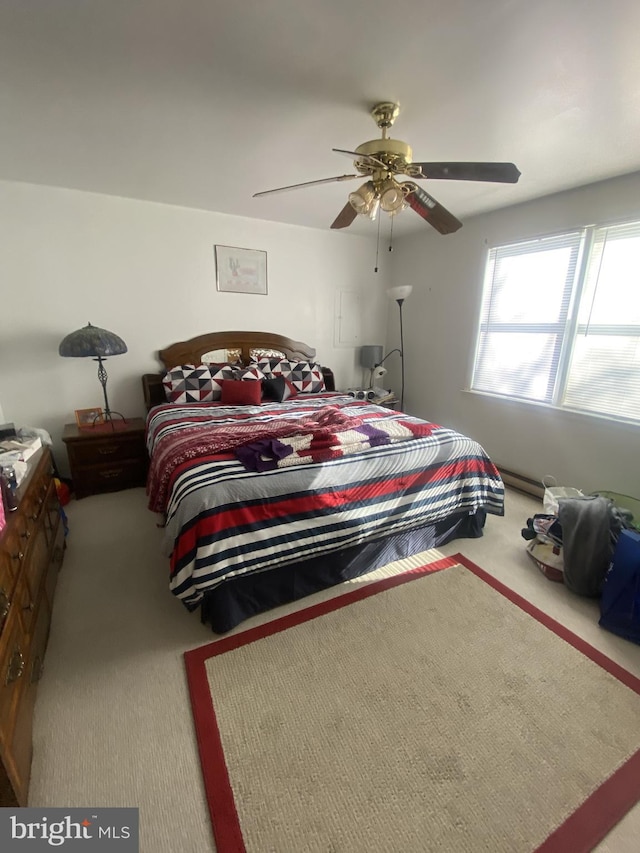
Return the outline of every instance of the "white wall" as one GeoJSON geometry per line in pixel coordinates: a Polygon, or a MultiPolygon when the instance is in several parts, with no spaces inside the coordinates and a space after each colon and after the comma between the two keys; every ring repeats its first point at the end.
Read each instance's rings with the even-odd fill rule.
{"type": "MultiPolygon", "coordinates": [[[[89,322],[117,332],[128,343],[129,353],[108,360],[110,406],[130,416],[144,415],[140,374],[161,369],[155,353],[170,343],[212,330],[248,329],[278,332],[316,346],[318,359],[335,370],[339,388],[362,383],[357,346],[335,345],[336,303],[341,291],[355,291],[360,296],[362,343],[386,343],[385,352],[398,345],[398,308],[383,295],[389,285],[412,284],[415,289],[404,307],[406,386],[405,409],[422,417],[452,426],[479,440],[498,464],[536,478],[550,472],[564,483],[590,490],[600,488],[640,495],[640,428],[601,419],[501,401],[464,392],[468,383],[487,246],[590,223],[640,216],[640,175],[632,175],[466,220],[460,232],[445,237],[432,233],[397,239],[391,267],[374,274],[375,237],[365,238],[95,194],[0,181],[0,247],[2,294],[0,309],[0,399],[5,417],[20,426],[41,426],[52,434],[57,463],[66,474],[66,455],[60,439],[64,424],[74,420],[74,410],[103,404],[94,361],[59,358],[58,345],[64,336],[89,322]],[[215,243],[267,250],[269,296],[216,292],[213,247],[215,243]]],[[[385,384],[399,391],[397,356],[390,356],[385,384]]]]}
{"type": "Polygon", "coordinates": [[[58,357],[58,345],[64,336],[89,322],[119,334],[127,344],[129,353],[107,360],[109,406],[129,416],[144,416],[141,374],[161,370],[155,353],[172,343],[214,330],[261,330],[280,333],[316,347],[318,361],[334,369],[338,388],[362,382],[357,354],[360,343],[384,341],[387,320],[386,269],[374,274],[375,239],[360,237],[90,193],[0,181],[0,255],[2,266],[2,301],[0,307],[0,397],[5,417],[19,426],[39,426],[51,432],[57,462],[63,475],[68,469],[61,437],[64,424],[74,421],[74,410],[104,404],[95,361],[58,357]],[[216,292],[215,286],[214,244],[267,250],[268,296],[216,292]],[[344,290],[358,293],[362,325],[358,346],[336,344],[335,330],[338,295],[344,290]]]}
{"type": "MultiPolygon", "coordinates": [[[[393,257],[392,284],[413,284],[414,290],[404,307],[406,389],[405,408],[418,416],[457,428],[480,442],[497,464],[538,479],[552,473],[560,483],[588,490],[604,489],[640,497],[640,428],[611,420],[554,410],[530,404],[507,402],[463,391],[469,384],[486,257],[488,247],[585,225],[623,219],[640,219],[640,172],[465,220],[463,228],[454,235],[441,236],[433,232],[398,240],[393,257]]],[[[390,324],[394,315],[397,328],[397,306],[389,309],[390,324]]]]}

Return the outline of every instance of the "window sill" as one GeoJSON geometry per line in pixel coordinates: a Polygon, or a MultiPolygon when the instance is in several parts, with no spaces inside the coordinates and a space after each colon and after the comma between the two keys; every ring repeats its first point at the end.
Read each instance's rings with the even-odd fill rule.
{"type": "Polygon", "coordinates": [[[513,407],[525,410],[535,409],[551,415],[574,420],[581,420],[585,418],[590,421],[601,422],[603,426],[614,425],[634,431],[640,431],[640,422],[622,418],[565,407],[556,406],[540,402],[513,398],[470,389],[462,389],[462,393],[468,395],[513,407]]]}

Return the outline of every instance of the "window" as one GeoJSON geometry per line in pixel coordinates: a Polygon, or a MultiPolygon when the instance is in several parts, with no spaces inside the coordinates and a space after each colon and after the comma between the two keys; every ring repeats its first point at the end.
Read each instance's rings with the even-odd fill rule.
{"type": "Polygon", "coordinates": [[[471,390],[640,422],[640,222],[614,226],[594,227],[489,250],[471,390]]]}

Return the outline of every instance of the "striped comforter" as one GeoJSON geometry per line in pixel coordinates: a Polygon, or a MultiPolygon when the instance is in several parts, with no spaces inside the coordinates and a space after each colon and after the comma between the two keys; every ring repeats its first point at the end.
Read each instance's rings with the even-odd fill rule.
{"type": "Polygon", "coordinates": [[[152,409],[147,418],[147,447],[152,461],[147,486],[150,508],[164,514],[164,546],[171,563],[170,589],[190,609],[196,609],[205,593],[228,579],[311,558],[436,522],[463,510],[471,514],[482,508],[495,515],[503,514],[503,486],[498,471],[478,443],[450,429],[348,397],[320,394],[254,407],[224,407],[219,404],[163,405],[152,409]],[[271,434],[305,437],[311,424],[328,406],[371,426],[393,420],[406,426],[407,439],[364,447],[360,451],[317,461],[311,454],[305,463],[256,472],[242,465],[240,449],[271,434]]]}

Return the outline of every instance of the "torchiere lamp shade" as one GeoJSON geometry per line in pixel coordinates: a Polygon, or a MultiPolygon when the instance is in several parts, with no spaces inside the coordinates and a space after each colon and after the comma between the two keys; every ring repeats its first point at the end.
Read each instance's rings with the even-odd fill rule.
{"type": "Polygon", "coordinates": [[[92,325],[89,322],[86,326],[66,336],[59,345],[59,355],[65,357],[83,357],[104,358],[127,352],[127,345],[119,336],[112,332],[92,325]]]}

